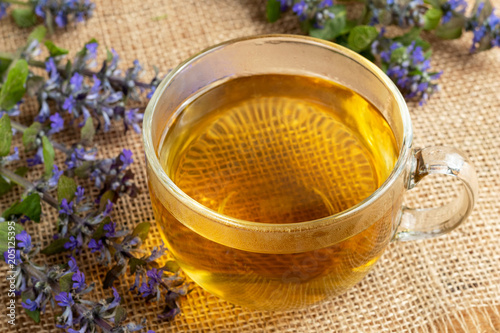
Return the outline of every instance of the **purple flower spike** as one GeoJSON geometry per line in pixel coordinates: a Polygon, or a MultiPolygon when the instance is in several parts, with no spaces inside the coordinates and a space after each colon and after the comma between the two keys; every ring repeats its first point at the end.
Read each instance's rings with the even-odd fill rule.
{"type": "Polygon", "coordinates": [[[31,299],[26,299],[26,302],[21,302],[21,305],[27,310],[31,311],[35,311],[38,307],[39,306],[36,301],[32,301],[31,299]]]}
{"type": "Polygon", "coordinates": [[[68,263],[70,269],[71,270],[69,271],[76,272],[78,271],[78,267],[76,261],[74,257],[70,257],[70,259],[68,263]]]}
{"type": "Polygon", "coordinates": [[[126,131],[129,127],[132,127],[135,132],[139,134],[141,133],[141,129],[140,124],[142,123],[144,115],[143,114],[138,112],[140,110],[136,108],[135,109],[131,109],[125,112],[124,122],[126,131]]]}
{"type": "Polygon", "coordinates": [[[122,169],[126,169],[128,166],[132,164],[134,160],[132,158],[133,153],[129,150],[127,149],[123,149],[121,156],[120,154],[120,159],[123,163],[122,169]]]}
{"type": "Polygon", "coordinates": [[[73,214],[73,205],[74,205],[73,201],[69,202],[69,204],[66,198],[64,198],[61,203],[61,208],[59,212],[60,214],[64,214],[69,215],[73,214]]]}
{"type": "Polygon", "coordinates": [[[104,216],[108,216],[110,215],[113,208],[113,203],[108,199],[105,209],[103,213],[104,216]]]}
{"type": "Polygon", "coordinates": [[[51,178],[49,179],[48,184],[50,187],[54,187],[58,184],[59,178],[63,175],[64,171],[62,170],[59,171],[59,168],[54,163],[53,170],[53,174],[51,178]]]}
{"type": "Polygon", "coordinates": [[[68,250],[72,250],[77,249],[81,247],[83,243],[83,241],[81,233],[76,236],[78,237],[70,236],[69,241],[64,244],[64,248],[68,250]]]}
{"type": "Polygon", "coordinates": [[[5,156],[3,160],[6,162],[10,162],[14,161],[19,160],[19,151],[18,147],[14,147],[14,153],[10,155],[6,156],[5,156]]]}
{"type": "Polygon", "coordinates": [[[89,56],[89,58],[94,59],[97,57],[97,52],[98,44],[94,42],[93,43],[89,43],[85,45],[86,48],[88,52],[89,56]]]}
{"type": "Polygon", "coordinates": [[[0,2],[0,19],[1,19],[6,16],[6,11],[7,9],[10,5],[10,3],[8,3],[0,2]]]}
{"type": "Polygon", "coordinates": [[[70,82],[70,83],[73,87],[73,90],[76,91],[80,90],[83,84],[83,80],[84,80],[83,76],[77,72],[71,77],[70,82]]]}
{"type": "Polygon", "coordinates": [[[150,279],[151,282],[152,280],[154,284],[160,284],[162,279],[163,271],[164,270],[159,270],[153,267],[152,269],[146,272],[146,274],[150,279]]]}
{"type": "Polygon", "coordinates": [[[57,133],[64,129],[64,119],[58,114],[60,113],[56,113],[49,117],[49,118],[51,122],[50,127],[52,128],[49,130],[49,134],[52,134],[57,133]]]}
{"type": "Polygon", "coordinates": [[[294,4],[292,8],[292,11],[296,14],[298,15],[300,20],[305,20],[307,17],[306,10],[307,12],[308,6],[304,0],[301,0],[301,1],[294,4]]]}
{"type": "Polygon", "coordinates": [[[9,251],[5,251],[4,254],[4,258],[5,262],[10,263],[14,262],[14,266],[15,264],[16,266],[24,262],[22,261],[21,256],[21,251],[19,250],[15,250],[14,255],[14,259],[12,259],[9,255],[9,251]]]}
{"type": "Polygon", "coordinates": [[[70,96],[66,98],[63,104],[62,108],[67,111],[71,114],[74,110],[76,106],[76,102],[72,94],[70,96]]]}
{"type": "Polygon", "coordinates": [[[85,289],[86,285],[85,280],[85,276],[83,272],[79,271],[77,271],[72,277],[72,281],[74,282],[72,286],[75,289],[80,290],[85,289]]]}
{"type": "Polygon", "coordinates": [[[76,202],[77,204],[83,201],[85,197],[84,194],[85,191],[83,187],[79,186],[78,185],[76,192],[75,191],[76,202]]]}
{"type": "Polygon", "coordinates": [[[66,292],[62,292],[60,293],[54,297],[56,301],[57,301],[59,306],[64,307],[68,307],[73,305],[74,303],[71,293],[66,292]]]}
{"type": "Polygon", "coordinates": [[[116,231],[115,226],[116,228],[116,223],[112,222],[107,224],[102,228],[106,231],[105,237],[115,237],[116,231]]]}
{"type": "Polygon", "coordinates": [[[32,247],[31,238],[31,237],[24,229],[22,232],[17,235],[15,237],[18,242],[17,245],[19,248],[23,249],[23,252],[28,253],[29,253],[32,247]]]}
{"type": "Polygon", "coordinates": [[[91,253],[98,252],[100,252],[103,248],[104,246],[102,240],[100,240],[96,241],[95,239],[91,239],[88,244],[88,248],[91,249],[91,253]]]}

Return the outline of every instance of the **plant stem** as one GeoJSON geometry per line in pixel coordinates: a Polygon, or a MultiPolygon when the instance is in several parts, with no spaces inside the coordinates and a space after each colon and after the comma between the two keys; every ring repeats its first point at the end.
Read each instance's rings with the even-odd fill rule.
{"type": "Polygon", "coordinates": [[[27,127],[21,124],[16,122],[16,121],[11,120],[11,126],[17,130],[23,133],[24,133],[27,128],[27,127]]]}
{"type": "Polygon", "coordinates": [[[0,174],[4,176],[13,182],[24,188],[28,190],[30,190],[34,188],[34,184],[30,182],[24,178],[16,174],[10,170],[2,166],[0,168],[0,174]]]}
{"type": "MultiPolygon", "coordinates": [[[[112,83],[118,85],[122,85],[126,83],[124,81],[121,77],[111,76],[107,79],[112,83]]],[[[32,66],[41,68],[45,68],[45,63],[41,61],[33,60],[31,60],[27,63],[32,66]]],[[[91,70],[87,69],[83,69],[80,73],[86,76],[91,77],[97,74],[97,73],[91,70]]],[[[134,80],[135,85],[142,88],[151,88],[151,85],[149,83],[145,83],[140,81],[136,81],[134,80]]],[[[65,67],[59,66],[58,65],[57,69],[60,74],[65,76],[66,75],[66,71],[65,67]]],[[[2,52],[1,54],[0,52],[0,58],[1,56],[2,52]]]]}
{"type": "MultiPolygon", "coordinates": [[[[114,327],[107,322],[107,321],[102,318],[98,317],[93,319],[96,325],[100,326],[102,330],[102,331],[108,333],[112,332],[113,328],[114,327]]],[[[87,307],[82,304],[75,303],[73,306],[77,313],[78,313],[83,316],[83,315],[88,313],[90,311],[87,307]]]]}
{"type": "MultiPolygon", "coordinates": [[[[4,167],[0,167],[0,174],[4,176],[15,183],[21,186],[29,191],[35,188],[35,184],[32,183],[26,179],[16,174],[10,170],[4,167]]],[[[52,196],[48,193],[44,191],[41,191],[42,195],[42,199],[51,206],[56,209],[59,209],[59,204],[57,200],[52,196]]],[[[75,223],[83,225],[84,221],[80,216],[71,213],[70,217],[75,223]]]]}
{"type": "Polygon", "coordinates": [[[34,267],[29,263],[23,266],[23,268],[32,276],[36,278],[40,281],[47,281],[46,276],[43,275],[39,270],[34,267]]]}
{"type": "Polygon", "coordinates": [[[13,4],[25,6],[30,6],[31,8],[31,4],[28,2],[21,1],[15,0],[2,0],[2,2],[13,4]]]}
{"type": "MultiPolygon", "coordinates": [[[[126,84],[122,78],[114,76],[111,76],[107,78],[110,82],[116,85],[121,85],[126,84]]],[[[0,52],[0,59],[8,60],[12,60],[16,59],[16,55],[11,53],[5,52],[0,52]]],[[[28,64],[32,66],[45,69],[45,62],[40,61],[36,60],[28,60],[28,64]]],[[[134,80],[134,84],[138,87],[143,88],[147,88],[145,89],[151,88],[151,84],[143,82],[134,80]]],[[[84,75],[90,77],[98,73],[88,69],[83,69],[80,73],[84,75]]],[[[62,66],[58,66],[57,69],[60,74],[64,76],[66,75],[66,68],[62,66]]]]}
{"type": "MultiPolygon", "coordinates": [[[[51,140],[53,147],[63,152],[68,155],[72,152],[69,150],[63,145],[57,142],[55,142],[51,140]]],[[[23,133],[26,131],[27,127],[15,121],[11,120],[11,126],[17,130],[23,133]]]]}

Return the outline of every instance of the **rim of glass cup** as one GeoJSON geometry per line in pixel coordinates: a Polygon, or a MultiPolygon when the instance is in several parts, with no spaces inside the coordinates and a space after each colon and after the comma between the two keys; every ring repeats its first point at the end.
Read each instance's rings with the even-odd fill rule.
{"type": "Polygon", "coordinates": [[[265,34],[232,39],[207,48],[185,60],[167,74],[155,91],[145,110],[143,124],[143,138],[147,162],[164,187],[191,209],[213,221],[216,221],[237,228],[249,229],[257,231],[282,231],[291,232],[320,227],[342,222],[345,217],[356,214],[372,203],[392,186],[400,174],[404,171],[408,154],[411,148],[412,138],[412,126],[408,108],[405,101],[398,88],[382,70],[369,60],[354,52],[342,46],[321,39],[299,35],[277,34],[265,34]],[[199,60],[207,54],[236,43],[253,40],[272,41],[273,39],[294,41],[323,47],[337,53],[341,53],[366,68],[373,74],[388,88],[397,104],[403,125],[403,138],[397,161],[389,176],[382,185],[369,196],[357,204],[343,211],[319,219],[289,223],[263,223],[239,219],[219,213],[204,206],[184,193],[168,176],[162,167],[155,151],[151,132],[153,115],[157,110],[157,104],[161,96],[176,75],[192,63],[199,60]]]}

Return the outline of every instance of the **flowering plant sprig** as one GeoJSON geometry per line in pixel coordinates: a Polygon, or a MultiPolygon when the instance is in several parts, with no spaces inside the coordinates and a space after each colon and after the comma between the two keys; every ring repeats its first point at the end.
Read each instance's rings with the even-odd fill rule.
{"type": "Polygon", "coordinates": [[[470,52],[478,52],[487,50],[500,45],[500,18],[496,14],[489,0],[477,0],[470,16],[466,16],[467,3],[463,0],[365,0],[361,2],[354,1],[298,0],[268,0],[266,10],[267,17],[270,22],[277,21],[283,12],[290,11],[298,17],[302,29],[311,36],[334,41],[355,51],[378,64],[393,80],[407,99],[418,100],[422,104],[438,89],[437,80],[441,74],[430,70],[430,52],[424,52],[431,46],[420,38],[422,31],[428,31],[443,39],[458,39],[464,31],[473,31],[473,39],[470,52]],[[396,25],[404,29],[412,28],[410,33],[392,38],[382,37],[384,26],[396,25]],[[355,9],[348,12],[351,7],[355,9]]]}
{"type": "Polygon", "coordinates": [[[123,324],[125,310],[118,307],[119,297],[115,292],[111,299],[94,303],[81,297],[92,290],[86,286],[84,273],[78,270],[71,273],[67,269],[36,266],[31,259],[39,253],[47,255],[69,252],[75,256],[86,248],[96,255],[96,260],[109,268],[104,281],[104,288],[111,288],[114,282],[128,271],[135,281],[131,290],[147,300],[164,300],[164,310],[157,316],[163,320],[173,319],[180,312],[178,300],[190,291],[190,285],[185,283],[177,265],[171,260],[161,267],[156,261],[167,252],[163,244],[149,253],[140,247],[147,238],[150,226],[148,222],[140,223],[131,230],[119,228],[111,217],[114,204],[124,195],[134,197],[138,192],[130,166],[134,162],[131,150],[123,149],[115,158],[97,158],[97,149],[92,142],[99,130],[107,131],[114,123],[108,115],[122,112],[124,129],[131,128],[139,133],[142,116],[136,109],[127,109],[126,103],[130,100],[139,100],[142,91],[153,92],[159,81],[157,68],[151,84],[138,81],[141,68],[138,62],[122,73],[118,68],[118,56],[112,51],[96,73],[91,69],[96,60],[97,44],[93,39],[78,53],[72,62],[61,63],[67,51],[45,41],[51,56],[41,65],[35,58],[39,53],[36,49],[43,39],[44,29],[39,27],[31,34],[26,46],[12,54],[0,54],[0,66],[2,77],[0,92],[0,195],[5,194],[16,184],[25,188],[20,200],[5,210],[0,219],[0,237],[4,237],[1,230],[13,222],[19,235],[22,231],[22,224],[31,221],[38,223],[43,219],[42,200],[57,211],[57,229],[51,243],[41,251],[31,245],[31,237],[25,233],[18,237],[19,244],[13,253],[7,253],[5,259],[14,259],[17,291],[23,298],[23,307],[32,318],[37,319],[47,304],[58,305],[64,309],[58,318],[60,326],[70,332],[94,332],[96,327],[105,332],[131,332],[139,329],[143,325],[123,324]],[[22,143],[25,149],[35,153],[25,161],[31,167],[41,164],[44,171],[40,178],[30,181],[24,178],[28,168],[19,168],[13,172],[8,167],[19,158],[19,147],[12,147],[13,133],[22,134],[22,143]],[[20,114],[20,105],[25,94],[32,94],[40,103],[40,111],[32,124],[27,127],[9,118],[20,114]],[[69,147],[53,139],[55,134],[70,129],[65,124],[68,117],[80,128],[80,140],[69,147]],[[100,191],[94,199],[74,180],[88,178],[100,191]],[[30,71],[30,66],[47,66],[47,77],[37,76],[30,71]],[[56,151],[65,155],[64,165],[55,165],[56,151]],[[72,284],[70,288],[55,287],[59,282],[72,284]]]}
{"type": "Polygon", "coordinates": [[[95,8],[95,4],[89,0],[28,0],[24,1],[14,0],[0,0],[0,19],[7,15],[7,10],[12,4],[18,6],[11,11],[11,15],[17,25],[23,28],[31,27],[42,21],[48,28],[51,33],[55,27],[62,28],[67,27],[71,21],[77,23],[82,22],[91,17],[95,8]]]}
{"type": "MultiPolygon", "coordinates": [[[[0,172],[2,176],[26,189],[23,200],[15,203],[3,212],[1,220],[22,223],[30,220],[40,223],[42,210],[41,203],[42,199],[58,211],[58,231],[50,245],[41,250],[42,254],[50,255],[67,251],[78,253],[85,245],[93,252],[99,253],[98,261],[107,266],[114,262],[104,281],[104,288],[110,288],[114,281],[126,272],[128,266],[131,275],[135,276],[135,283],[131,290],[138,289],[139,294],[147,300],[154,298],[158,301],[165,290],[165,309],[157,316],[161,319],[171,319],[180,312],[177,300],[189,292],[189,284],[185,284],[177,266],[171,261],[161,268],[155,261],[167,252],[163,245],[148,254],[139,247],[147,237],[150,226],[147,222],[138,224],[132,231],[117,229],[116,223],[111,220],[113,204],[111,200],[116,197],[113,191],[109,190],[102,195],[98,203],[86,197],[84,188],[77,185],[73,178],[65,176],[55,164],[49,174],[34,182],[30,182],[5,167],[17,158],[17,149],[13,155],[7,147],[12,141],[9,115],[4,115],[0,120],[0,134],[7,144],[1,146],[0,172]],[[49,193],[57,187],[57,200],[49,193]]],[[[133,161],[130,151],[124,150],[117,159],[117,168],[126,169],[133,161]]],[[[54,160],[45,154],[44,164],[54,160]]],[[[30,309],[34,306],[26,303],[26,308],[30,309]]],[[[19,286],[24,286],[26,282],[19,282],[19,286]]],[[[15,256],[19,257],[19,251],[15,256]]]]}
{"type": "MultiPolygon", "coordinates": [[[[39,112],[36,120],[41,123],[46,122],[52,113],[48,105],[53,101],[57,107],[53,109],[62,115],[69,114],[81,127],[90,116],[98,123],[97,130],[102,129],[107,132],[110,128],[112,120],[122,120],[126,132],[129,128],[139,133],[142,116],[138,108],[127,108],[127,101],[140,101],[140,94],[144,91],[153,92],[160,81],[155,68],[156,75],[150,83],[145,83],[138,80],[142,73],[142,67],[138,61],[134,61],[133,66],[125,71],[121,71],[118,66],[120,60],[118,54],[112,49],[98,71],[93,70],[97,64],[98,44],[96,40],[91,40],[78,52],[73,61],[65,60],[67,50],[57,47],[50,41],[44,41],[51,56],[44,62],[37,61],[32,58],[40,53],[37,49],[39,44],[43,41],[46,30],[42,27],[34,30],[25,48],[14,54],[0,53],[0,75],[2,68],[7,69],[23,59],[28,65],[22,69],[26,74],[26,89],[28,94],[36,97],[39,103],[39,112]],[[30,71],[29,66],[40,67],[46,70],[48,78],[34,74],[30,71]]],[[[0,105],[0,112],[7,112],[11,115],[17,115],[20,99],[14,104],[9,104],[7,108],[0,105]]]]}
{"type": "MultiPolygon", "coordinates": [[[[47,304],[54,308],[59,307],[61,312],[56,321],[56,326],[66,330],[70,333],[95,332],[98,327],[102,332],[133,332],[141,330],[145,322],[138,324],[125,322],[127,315],[126,311],[120,304],[121,298],[116,289],[113,287],[113,297],[97,301],[90,300],[87,296],[94,289],[95,283],[87,284],[85,274],[79,269],[75,259],[71,256],[67,264],[48,267],[36,262],[35,258],[39,252],[39,247],[32,242],[32,237],[16,223],[13,229],[16,234],[16,247],[3,251],[3,257],[10,267],[10,278],[16,287],[16,292],[22,299],[21,304],[28,316],[36,322],[40,322],[40,315],[45,313],[47,304]]],[[[4,222],[0,224],[0,230],[5,227],[10,223],[4,222]]]]}

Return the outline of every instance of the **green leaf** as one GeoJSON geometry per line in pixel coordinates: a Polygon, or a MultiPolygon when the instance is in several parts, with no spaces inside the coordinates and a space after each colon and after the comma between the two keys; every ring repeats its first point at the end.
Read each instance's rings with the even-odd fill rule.
{"type": "Polygon", "coordinates": [[[129,260],[130,275],[131,274],[132,276],[136,272],[138,267],[146,265],[146,261],[133,257],[129,260]]]}
{"type": "Polygon", "coordinates": [[[340,35],[344,35],[349,33],[354,27],[358,25],[359,24],[355,21],[351,20],[346,20],[345,25],[341,32],[340,31],[340,35]]]}
{"type": "Polygon", "coordinates": [[[345,6],[341,5],[335,5],[328,10],[335,14],[334,18],[330,18],[324,23],[324,27],[320,29],[316,28],[311,28],[309,33],[312,37],[319,38],[327,40],[332,40],[339,36],[343,31],[346,25],[346,11],[345,6]]]}
{"type": "Polygon", "coordinates": [[[17,8],[12,10],[11,14],[14,19],[15,23],[20,27],[22,28],[26,28],[34,26],[37,22],[37,18],[34,12],[33,8],[17,8]]]}
{"type": "Polygon", "coordinates": [[[381,9],[378,14],[378,21],[379,21],[381,25],[386,26],[391,24],[392,20],[392,14],[390,11],[383,9],[381,9]]]}
{"type": "Polygon", "coordinates": [[[20,213],[22,213],[26,216],[28,217],[35,222],[40,222],[41,210],[42,212],[41,205],[41,199],[39,194],[37,193],[33,193],[28,196],[21,202],[20,203],[20,213]]]}
{"type": "Polygon", "coordinates": [[[424,18],[424,30],[433,30],[437,28],[441,20],[443,13],[440,9],[432,8],[431,8],[425,13],[424,18]]]}
{"type": "Polygon", "coordinates": [[[2,254],[2,258],[0,259],[4,259],[3,257],[3,253],[8,250],[9,246],[8,245],[9,241],[13,242],[14,241],[12,237],[14,237],[18,234],[22,232],[24,230],[22,226],[21,225],[16,223],[12,223],[11,221],[8,221],[0,223],[0,253],[2,254]],[[9,234],[10,231],[10,236],[9,234]]]}
{"type": "Polygon", "coordinates": [[[12,138],[12,131],[11,127],[10,118],[7,114],[4,114],[0,120],[0,157],[3,157],[9,155],[11,146],[12,138]]]}
{"type": "Polygon", "coordinates": [[[117,306],[115,310],[114,323],[116,325],[118,325],[125,320],[127,316],[127,312],[126,311],[123,307],[119,306],[117,306]]]}
{"type": "Polygon", "coordinates": [[[134,229],[131,235],[133,236],[131,237],[138,237],[144,242],[147,238],[151,225],[149,222],[141,222],[143,223],[139,223],[134,229]]]}
{"type": "MultiPolygon", "coordinates": [[[[13,182],[6,179],[2,176],[0,176],[0,197],[4,195],[10,191],[10,190],[16,186],[17,185],[13,182]]],[[[18,176],[24,177],[27,173],[29,169],[26,167],[20,167],[15,170],[15,174],[20,175],[18,176]]]]}
{"type": "Polygon", "coordinates": [[[71,273],[66,274],[59,279],[59,286],[62,292],[68,292],[71,290],[73,283],[72,278],[74,274],[74,272],[69,272],[71,273]]]}
{"type": "Polygon", "coordinates": [[[65,199],[69,202],[72,201],[75,196],[75,193],[77,189],[77,187],[76,183],[73,178],[68,177],[64,175],[62,175],[59,179],[58,183],[57,194],[59,205],[60,205],[63,199],[65,199]]]}
{"type": "Polygon", "coordinates": [[[123,274],[125,266],[124,265],[120,265],[116,264],[110,271],[107,272],[103,285],[104,289],[111,287],[113,283],[119,276],[123,274]]]}
{"type": "Polygon", "coordinates": [[[490,16],[493,11],[493,7],[490,0],[476,0],[474,6],[472,10],[473,15],[477,14],[477,12],[478,8],[481,3],[484,3],[482,10],[479,15],[478,18],[479,23],[481,24],[490,16]]]}
{"type": "Polygon", "coordinates": [[[105,233],[104,227],[105,225],[110,223],[111,221],[110,217],[108,215],[99,225],[93,234],[93,239],[98,240],[103,237],[104,237],[106,232],[105,233]]]}
{"type": "Polygon", "coordinates": [[[0,174],[0,197],[4,195],[10,191],[14,186],[14,183],[7,180],[2,176],[0,174]]]}
{"type": "Polygon", "coordinates": [[[93,162],[91,161],[83,161],[83,163],[75,169],[75,175],[80,178],[84,179],[89,177],[89,173],[90,167],[91,167],[93,162]]]}
{"type": "Polygon", "coordinates": [[[27,174],[30,169],[27,167],[21,166],[23,167],[18,167],[15,171],[16,174],[22,177],[23,177],[27,174]]]}
{"type": "MultiPolygon", "coordinates": [[[[26,313],[35,323],[39,323],[40,321],[40,310],[38,309],[34,311],[27,310],[27,309],[23,307],[26,313]]],[[[21,296],[22,298],[22,302],[26,302],[29,298],[32,301],[36,300],[35,299],[35,295],[32,289],[28,289],[28,290],[22,292],[21,296]]]]}
{"type": "Polygon", "coordinates": [[[335,43],[337,43],[339,45],[343,46],[347,48],[349,47],[347,42],[348,36],[350,34],[342,34],[336,38],[335,43]]]}
{"type": "Polygon", "coordinates": [[[24,146],[27,150],[31,150],[35,148],[36,148],[36,146],[35,142],[39,133],[40,132],[42,128],[42,124],[38,122],[34,122],[27,128],[23,134],[22,141],[24,146]]]}
{"type": "Polygon", "coordinates": [[[2,76],[9,67],[12,62],[12,60],[10,57],[4,56],[3,57],[0,53],[0,75],[2,76]]]}
{"type": "Polygon", "coordinates": [[[81,130],[81,140],[84,145],[88,145],[92,144],[95,133],[95,128],[93,123],[93,119],[92,117],[88,117],[84,125],[81,130]]]}
{"type": "Polygon", "coordinates": [[[28,217],[32,220],[38,223],[40,220],[41,211],[40,196],[38,193],[33,193],[23,199],[23,201],[15,203],[5,211],[1,216],[8,220],[11,216],[19,217],[24,215],[28,217]]]}
{"type": "Polygon", "coordinates": [[[115,196],[115,192],[111,190],[107,190],[101,197],[100,202],[99,209],[101,212],[104,211],[108,202],[108,200],[112,202],[114,202],[115,196]]]}
{"type": "Polygon", "coordinates": [[[411,29],[408,33],[404,34],[393,39],[395,42],[399,42],[404,45],[407,46],[414,42],[416,46],[420,46],[424,51],[428,50],[430,47],[430,43],[429,43],[421,38],[420,35],[422,29],[416,27],[411,29]]]}
{"type": "Polygon", "coordinates": [[[359,54],[361,55],[372,62],[376,61],[375,60],[375,56],[372,53],[370,49],[368,49],[361,51],[359,54]]]}
{"type": "Polygon", "coordinates": [[[64,244],[70,241],[69,238],[62,238],[55,240],[42,250],[41,249],[41,253],[47,255],[51,255],[61,253],[66,251],[68,250],[64,248],[64,244]]]}
{"type": "Polygon", "coordinates": [[[22,177],[23,177],[27,174],[30,169],[28,167],[22,166],[20,167],[18,167],[15,171],[16,174],[22,177]]]}
{"type": "Polygon", "coordinates": [[[420,38],[417,38],[415,41],[415,46],[419,46],[421,47],[423,51],[427,51],[431,47],[430,43],[420,38]]]}
{"type": "Polygon", "coordinates": [[[40,25],[33,29],[33,30],[28,37],[27,45],[28,43],[28,45],[34,40],[36,40],[41,43],[44,39],[46,35],[47,31],[47,29],[42,25],[40,25]]]}
{"type": "Polygon", "coordinates": [[[163,268],[164,269],[169,272],[174,273],[178,272],[180,268],[181,267],[177,264],[178,263],[172,260],[170,260],[166,262],[163,268]]]}
{"type": "Polygon", "coordinates": [[[352,29],[348,37],[348,44],[350,48],[356,52],[360,52],[368,48],[374,40],[378,35],[378,31],[375,27],[364,25],[358,26],[352,29]]]}
{"type": "Polygon", "coordinates": [[[441,6],[440,1],[438,0],[424,0],[424,3],[427,4],[428,4],[435,8],[440,8],[441,6]]]}
{"type": "Polygon", "coordinates": [[[106,51],[106,60],[108,63],[112,61],[113,57],[114,57],[112,52],[108,49],[106,51]]]}
{"type": "Polygon", "coordinates": [[[49,139],[45,136],[42,137],[43,150],[43,154],[45,170],[45,173],[44,173],[46,177],[50,177],[52,174],[53,167],[54,163],[55,153],[53,146],[49,139]]]}
{"type": "Polygon", "coordinates": [[[465,24],[466,20],[463,16],[454,16],[446,23],[437,27],[435,31],[436,36],[443,39],[456,39],[461,37],[463,28],[465,24]]]}
{"type": "Polygon", "coordinates": [[[69,51],[65,49],[59,47],[55,45],[52,41],[48,40],[46,40],[45,43],[44,43],[48,50],[50,55],[50,57],[55,57],[64,55],[68,54],[69,51]]]}
{"type": "Polygon", "coordinates": [[[281,5],[279,1],[275,0],[268,0],[266,6],[266,16],[268,21],[272,23],[276,21],[280,18],[281,14],[281,5]]]}
{"type": "Polygon", "coordinates": [[[391,55],[391,62],[400,62],[402,59],[406,54],[406,47],[403,46],[394,50],[393,51],[391,55]]]}
{"type": "Polygon", "coordinates": [[[64,70],[66,74],[64,74],[68,77],[71,77],[72,71],[72,64],[71,60],[68,60],[66,63],[66,65],[64,70]]]}
{"type": "Polygon", "coordinates": [[[476,49],[475,52],[479,52],[491,49],[492,47],[491,43],[492,39],[491,35],[486,35],[480,40],[479,44],[476,49]]]}
{"type": "Polygon", "coordinates": [[[312,25],[310,21],[311,20],[305,20],[303,21],[299,21],[299,25],[302,31],[306,33],[310,33],[309,32],[312,27],[312,25]]]}
{"type": "Polygon", "coordinates": [[[21,100],[25,93],[25,85],[28,75],[29,71],[27,62],[23,59],[19,59],[10,69],[0,91],[0,108],[4,110],[9,110],[17,104],[21,100]]]}
{"type": "Polygon", "coordinates": [[[419,38],[421,33],[422,29],[415,27],[408,32],[400,36],[398,36],[392,39],[396,42],[398,42],[406,46],[410,45],[412,42],[419,38]]]}

